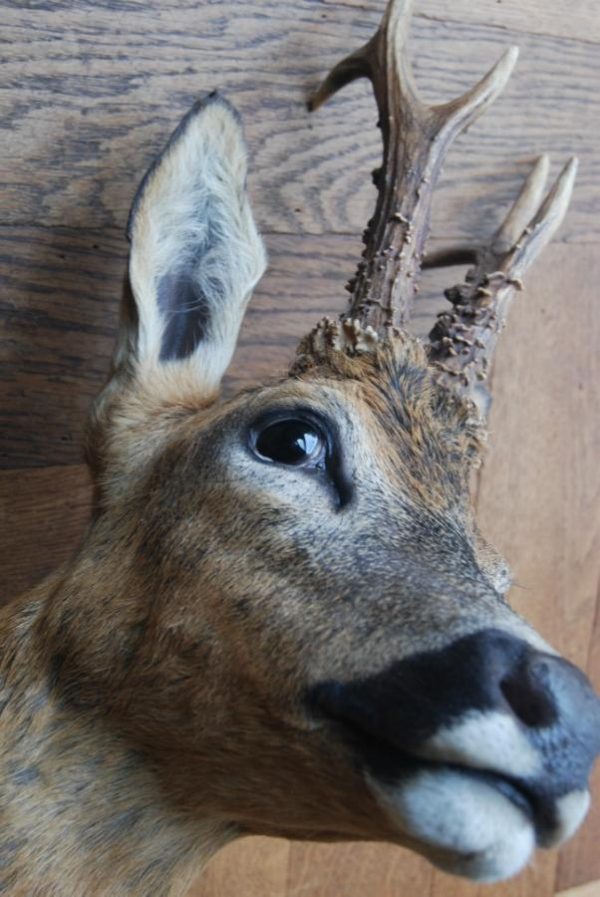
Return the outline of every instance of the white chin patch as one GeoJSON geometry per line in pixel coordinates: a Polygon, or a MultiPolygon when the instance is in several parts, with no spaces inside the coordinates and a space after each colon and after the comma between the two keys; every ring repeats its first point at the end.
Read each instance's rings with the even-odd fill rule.
{"type": "Polygon", "coordinates": [[[492,882],[508,878],[518,873],[527,863],[535,847],[535,836],[532,825],[522,812],[492,786],[478,780],[459,770],[447,769],[426,769],[418,772],[394,786],[385,785],[369,776],[369,784],[378,800],[401,830],[422,843],[427,854],[427,846],[432,848],[430,860],[445,871],[478,881],[492,882]]]}

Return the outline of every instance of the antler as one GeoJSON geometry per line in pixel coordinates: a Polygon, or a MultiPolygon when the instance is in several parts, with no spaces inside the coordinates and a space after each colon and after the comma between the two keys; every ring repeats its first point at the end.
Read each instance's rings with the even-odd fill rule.
{"type": "Polygon", "coordinates": [[[504,326],[510,304],[517,290],[522,290],[521,278],[534,259],[549,241],[561,222],[569,204],[577,168],[577,160],[573,157],[566,165],[543,202],[542,198],[549,167],[548,156],[540,157],[526,180],[516,201],[487,246],[476,249],[461,248],[430,257],[425,264],[430,268],[460,262],[475,262],[466,275],[465,282],[444,291],[453,306],[451,311],[441,312],[430,334],[429,358],[441,372],[440,380],[474,402],[482,419],[487,415],[491,396],[485,385],[498,335],[504,326]]]}
{"type": "Polygon", "coordinates": [[[475,120],[497,97],[509,78],[518,54],[517,48],[509,48],[500,60],[476,86],[461,97],[445,104],[430,107],[421,103],[414,85],[412,69],[405,50],[412,8],[412,0],[390,0],[380,28],[367,44],[334,67],[311,99],[309,109],[316,109],[343,86],[360,77],[370,77],[379,111],[379,123],[383,138],[383,164],[374,174],[378,196],[375,212],[364,234],[365,249],[356,274],[347,287],[351,294],[349,316],[383,334],[393,325],[402,326],[408,319],[418,277],[425,243],[428,234],[432,194],[446,153],[454,137],[475,120]]]}
{"type": "MultiPolygon", "coordinates": [[[[517,47],[509,48],[483,79],[462,97],[441,105],[425,106],[419,98],[414,83],[412,69],[405,50],[414,0],[389,0],[381,25],[369,42],[332,69],[308,104],[314,110],[345,85],[362,76],[372,81],[383,139],[383,163],[373,174],[378,193],[375,212],[363,235],[365,248],[355,276],[346,286],[351,294],[349,311],[342,316],[344,340],[365,351],[394,327],[402,327],[408,320],[421,268],[472,263],[465,282],[444,292],[454,309],[442,312],[430,334],[429,357],[443,383],[474,402],[481,417],[488,411],[490,396],[484,384],[490,370],[493,351],[516,290],[522,289],[521,276],[551,238],[567,211],[577,167],[577,159],[570,159],[543,203],[542,198],[549,165],[546,155],[538,160],[506,218],[487,245],[479,248],[463,247],[430,255],[424,262],[424,249],[429,229],[432,194],[447,151],[453,139],[472,122],[494,101],[507,83],[518,55],[517,47]]],[[[329,327],[336,340],[342,331],[330,322],[323,322],[316,334],[329,327]]]]}

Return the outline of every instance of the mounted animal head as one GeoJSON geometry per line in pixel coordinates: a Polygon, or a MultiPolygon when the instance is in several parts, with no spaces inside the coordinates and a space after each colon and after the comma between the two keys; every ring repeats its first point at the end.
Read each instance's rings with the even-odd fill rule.
{"type": "Polygon", "coordinates": [[[61,650],[55,685],[78,714],[101,707],[104,718],[159,771],[161,800],[190,818],[209,818],[231,832],[263,833],[299,839],[384,840],[409,846],[444,869],[482,881],[509,877],[524,866],[535,847],[559,844],[576,830],[588,807],[587,779],[600,743],[600,705],[584,675],[554,652],[508,605],[509,569],[477,531],[468,486],[485,438],[486,378],[493,346],[523,271],[554,231],[568,204],[576,164],[572,160],[542,202],[547,160],[540,160],[498,232],[482,247],[431,257],[428,264],[472,261],[465,283],[447,292],[449,302],[426,345],[405,331],[427,236],[432,190],[448,145],[502,90],[517,54],[511,50],[472,91],[442,106],[427,107],[418,99],[404,49],[410,2],[392,0],[380,29],[368,45],[335,68],[314,97],[313,107],[356,76],[368,76],[374,85],[384,145],[376,211],[366,231],[363,259],[350,285],[350,310],[339,321],[325,320],[303,341],[289,375],[224,401],[218,396],[250,294],[265,269],[265,256],[246,194],[246,153],[238,115],[219,94],[211,94],[188,113],[141,184],[130,217],[131,258],[119,342],[110,381],[94,406],[87,451],[96,480],[96,515],[84,546],[44,619],[44,636],[61,650]]]}

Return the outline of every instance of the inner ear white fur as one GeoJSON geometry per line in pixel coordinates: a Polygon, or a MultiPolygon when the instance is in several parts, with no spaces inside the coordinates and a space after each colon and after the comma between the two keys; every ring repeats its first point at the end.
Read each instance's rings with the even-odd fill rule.
{"type": "Polygon", "coordinates": [[[136,352],[139,374],[159,368],[190,372],[206,390],[216,389],[231,359],[248,299],[266,267],[265,251],[252,215],[246,191],[247,155],[239,117],[234,108],[216,92],[193,106],[175,131],[165,149],[144,178],[133,205],[128,228],[131,244],[129,275],[139,319],[136,352]]]}

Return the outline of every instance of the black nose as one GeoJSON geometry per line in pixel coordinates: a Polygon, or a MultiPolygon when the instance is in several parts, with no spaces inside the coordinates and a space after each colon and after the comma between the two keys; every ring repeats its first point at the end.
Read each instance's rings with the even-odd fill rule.
{"type": "Polygon", "coordinates": [[[455,725],[470,711],[498,711],[511,716],[539,756],[544,793],[553,798],[585,787],[595,758],[600,751],[600,702],[584,674],[569,662],[555,656],[537,651],[524,641],[500,630],[488,629],[460,638],[441,650],[415,654],[370,677],[345,684],[331,681],[319,684],[311,691],[310,700],[320,713],[344,725],[356,735],[378,743],[380,760],[385,754],[380,747],[413,755],[443,727],[455,725]]]}

